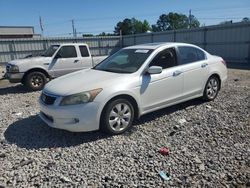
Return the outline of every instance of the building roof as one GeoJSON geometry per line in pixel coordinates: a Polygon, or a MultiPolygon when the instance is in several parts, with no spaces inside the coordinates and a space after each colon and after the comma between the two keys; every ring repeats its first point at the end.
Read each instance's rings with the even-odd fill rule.
{"type": "Polygon", "coordinates": [[[9,35],[7,36],[14,35],[33,35],[34,33],[34,27],[30,26],[0,26],[0,35],[9,35]]]}

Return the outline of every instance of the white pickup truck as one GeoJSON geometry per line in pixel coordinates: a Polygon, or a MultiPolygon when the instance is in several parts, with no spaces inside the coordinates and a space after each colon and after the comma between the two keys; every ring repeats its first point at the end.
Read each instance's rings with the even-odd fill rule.
{"type": "Polygon", "coordinates": [[[13,60],[9,62],[6,66],[6,72],[5,76],[10,82],[15,83],[21,82],[23,84],[28,88],[32,90],[40,90],[45,86],[46,82],[52,79],[72,72],[93,67],[108,56],[103,56],[93,57],[91,56],[89,48],[87,44],[77,43],[73,43],[71,44],[51,45],[46,51],[39,56],[35,57],[13,60]]]}

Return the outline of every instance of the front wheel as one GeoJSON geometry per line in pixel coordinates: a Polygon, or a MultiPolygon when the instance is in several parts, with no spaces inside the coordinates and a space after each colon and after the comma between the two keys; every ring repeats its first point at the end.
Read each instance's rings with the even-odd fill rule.
{"type": "Polygon", "coordinates": [[[101,128],[106,132],[113,135],[122,133],[129,129],[132,125],[132,124],[134,117],[134,110],[133,106],[128,100],[124,99],[116,99],[108,104],[105,108],[102,115],[101,122],[101,128]]]}
{"type": "Polygon", "coordinates": [[[47,79],[45,75],[43,73],[39,72],[32,72],[28,74],[25,78],[24,83],[27,88],[33,90],[33,91],[37,91],[43,89],[44,85],[45,86],[47,79]]]}
{"type": "Polygon", "coordinates": [[[211,101],[215,99],[218,94],[220,86],[220,83],[218,77],[214,76],[213,76],[209,78],[206,84],[205,89],[203,95],[203,99],[207,101],[211,101]]]}

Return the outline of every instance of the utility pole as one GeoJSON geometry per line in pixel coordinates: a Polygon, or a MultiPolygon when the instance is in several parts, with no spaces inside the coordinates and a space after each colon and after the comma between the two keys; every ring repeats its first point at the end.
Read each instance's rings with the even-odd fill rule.
{"type": "Polygon", "coordinates": [[[41,32],[42,37],[43,35],[44,29],[43,25],[42,18],[43,17],[39,16],[39,21],[41,32]]]}
{"type": "Polygon", "coordinates": [[[75,37],[75,29],[74,20],[72,18],[72,29],[73,33],[72,31],[73,37],[75,37]]]}
{"type": "Polygon", "coordinates": [[[189,30],[191,27],[191,18],[192,20],[191,8],[189,11],[189,30]]]}

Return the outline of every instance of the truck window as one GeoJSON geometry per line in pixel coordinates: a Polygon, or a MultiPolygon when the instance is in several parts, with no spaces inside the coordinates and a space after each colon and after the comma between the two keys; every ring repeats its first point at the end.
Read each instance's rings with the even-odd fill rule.
{"type": "Polygon", "coordinates": [[[79,46],[82,58],[83,57],[89,57],[90,56],[88,50],[86,46],[79,46]]]}
{"type": "Polygon", "coordinates": [[[59,45],[51,45],[46,51],[41,54],[41,56],[48,57],[52,57],[56,51],[59,47],[59,45]]]}
{"type": "Polygon", "coordinates": [[[165,69],[171,67],[177,66],[177,62],[176,53],[174,48],[168,48],[170,49],[166,49],[160,52],[159,53],[152,61],[150,64],[150,66],[159,66],[163,68],[161,69],[165,69]]]}
{"type": "Polygon", "coordinates": [[[62,46],[58,52],[58,54],[59,54],[61,58],[72,58],[77,57],[77,55],[76,50],[74,46],[62,46]]]}

